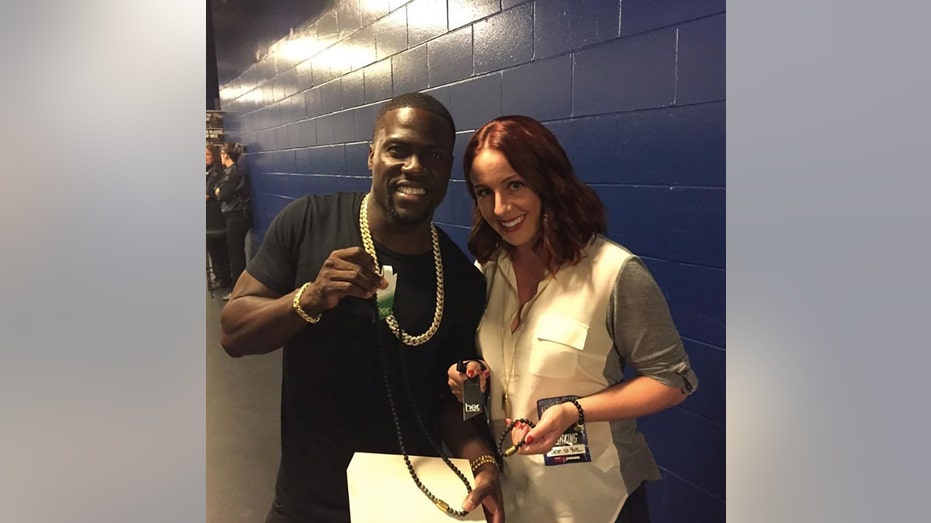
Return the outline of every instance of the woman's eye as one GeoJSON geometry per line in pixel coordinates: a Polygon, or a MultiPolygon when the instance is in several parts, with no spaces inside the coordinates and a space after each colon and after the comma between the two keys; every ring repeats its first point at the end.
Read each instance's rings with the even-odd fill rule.
{"type": "Polygon", "coordinates": [[[517,190],[523,187],[525,183],[518,181],[514,181],[510,182],[509,186],[511,190],[517,190]]]}
{"type": "Polygon", "coordinates": [[[480,198],[487,196],[490,192],[488,190],[483,188],[484,189],[477,189],[476,192],[476,196],[480,198]]]}

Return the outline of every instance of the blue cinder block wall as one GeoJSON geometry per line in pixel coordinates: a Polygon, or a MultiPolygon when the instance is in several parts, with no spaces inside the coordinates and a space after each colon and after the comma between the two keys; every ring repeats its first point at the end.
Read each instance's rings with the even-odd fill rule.
{"type": "MultiPolygon", "coordinates": [[[[295,34],[273,46],[268,55],[221,89],[227,139],[245,143],[254,196],[254,240],[259,243],[273,217],[291,200],[305,194],[369,188],[366,160],[373,120],[381,103],[397,93],[426,90],[448,106],[457,124],[457,160],[473,130],[498,114],[526,114],[544,122],[561,140],[582,179],[596,189],[609,211],[609,236],[643,257],[661,286],[701,382],[700,390],[681,406],[640,420],[665,477],[648,488],[654,523],[724,522],[725,504],[725,6],[724,0],[338,0],[318,20],[294,21],[295,34]]],[[[460,166],[456,166],[447,197],[435,219],[465,250],[471,209],[460,166]]]]}

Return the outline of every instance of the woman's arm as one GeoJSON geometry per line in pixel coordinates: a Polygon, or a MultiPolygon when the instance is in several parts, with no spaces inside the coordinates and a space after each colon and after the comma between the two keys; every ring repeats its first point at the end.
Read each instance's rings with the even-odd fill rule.
{"type": "MultiPolygon", "coordinates": [[[[643,263],[638,258],[632,258],[622,268],[618,275],[607,313],[607,327],[622,360],[635,368],[639,375],[631,380],[618,383],[594,394],[577,399],[584,412],[585,422],[599,422],[638,418],[656,413],[680,404],[697,388],[698,380],[691,368],[680,337],[674,325],[663,295],[643,263]]],[[[516,438],[527,434],[529,442],[520,449],[520,453],[546,453],[565,430],[579,419],[579,414],[572,402],[550,407],[544,412],[535,429],[516,431],[512,436],[516,438]]]]}

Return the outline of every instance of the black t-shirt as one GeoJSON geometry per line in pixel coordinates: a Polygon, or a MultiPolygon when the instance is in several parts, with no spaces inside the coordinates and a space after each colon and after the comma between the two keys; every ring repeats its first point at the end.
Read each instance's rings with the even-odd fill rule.
{"type": "Polygon", "coordinates": [[[208,197],[206,200],[206,218],[207,230],[225,229],[225,223],[221,211],[221,204],[214,194],[214,191],[220,182],[222,169],[215,166],[209,166],[206,171],[206,194],[208,197]]]}
{"type": "MultiPolygon", "coordinates": [[[[444,307],[442,323],[430,341],[417,347],[404,346],[394,337],[383,320],[377,322],[375,301],[348,297],[323,315],[319,323],[307,326],[284,347],[281,410],[282,455],[275,500],[298,521],[348,521],[348,496],[345,471],[355,451],[400,454],[399,442],[387,396],[383,361],[387,361],[388,375],[407,453],[414,455],[438,455],[416,419],[418,413],[434,441],[441,444],[438,415],[442,403],[455,401],[446,384],[446,369],[456,360],[475,357],[474,335],[484,307],[485,289],[483,277],[443,231],[439,230],[444,276],[444,307]],[[411,409],[412,398],[418,407],[416,413],[411,409]]],[[[326,258],[336,249],[362,245],[358,222],[363,193],[340,193],[321,196],[309,195],[291,203],[274,219],[257,254],[246,269],[254,278],[283,295],[316,277],[326,258]]],[[[432,252],[416,255],[402,255],[375,244],[380,264],[392,265],[398,277],[394,313],[403,330],[414,335],[423,334],[432,322],[436,297],[436,283],[432,252]]]]}

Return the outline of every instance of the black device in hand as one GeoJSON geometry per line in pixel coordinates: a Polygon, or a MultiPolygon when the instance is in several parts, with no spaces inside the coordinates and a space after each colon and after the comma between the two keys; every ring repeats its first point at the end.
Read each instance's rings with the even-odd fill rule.
{"type": "MultiPolygon", "coordinates": [[[[477,373],[473,378],[466,379],[463,383],[463,399],[462,403],[463,409],[463,420],[467,420],[475,416],[484,412],[484,396],[480,387],[480,377],[477,373]]],[[[457,365],[457,371],[461,373],[466,373],[467,360],[460,360],[457,365]]],[[[482,372],[486,369],[485,365],[479,360],[482,372]]]]}

